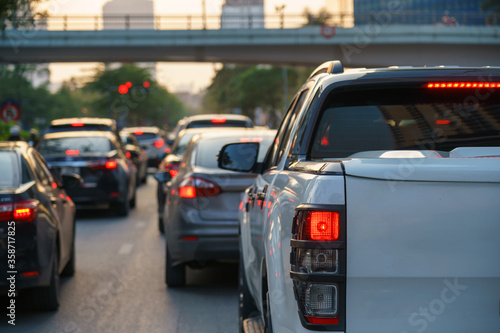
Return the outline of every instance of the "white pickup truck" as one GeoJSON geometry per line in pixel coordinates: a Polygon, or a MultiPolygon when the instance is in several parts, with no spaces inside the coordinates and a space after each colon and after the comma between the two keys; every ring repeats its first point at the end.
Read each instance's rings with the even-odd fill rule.
{"type": "Polygon", "coordinates": [[[355,333],[452,333],[467,332],[500,333],[500,68],[396,68],[344,70],[338,60],[322,64],[311,76],[293,100],[263,165],[255,163],[258,147],[257,143],[237,143],[226,145],[219,154],[219,168],[258,173],[255,183],[246,190],[240,208],[240,331],[291,332],[321,331],[355,333]]]}

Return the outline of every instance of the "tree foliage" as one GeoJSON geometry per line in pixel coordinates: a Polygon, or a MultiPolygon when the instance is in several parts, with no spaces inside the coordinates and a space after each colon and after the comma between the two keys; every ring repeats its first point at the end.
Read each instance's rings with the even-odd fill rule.
{"type": "Polygon", "coordinates": [[[285,101],[283,81],[283,68],[279,67],[265,66],[244,66],[224,65],[216,74],[207,90],[203,103],[204,108],[204,112],[231,113],[236,109],[240,109],[243,114],[253,118],[256,108],[260,108],[272,118],[275,114],[279,114],[283,109],[283,105],[289,103],[293,97],[295,93],[306,80],[311,71],[310,69],[298,68],[287,68],[287,83],[288,92],[287,101],[285,101]]]}
{"type": "Polygon", "coordinates": [[[9,26],[16,28],[22,27],[27,28],[32,27],[36,18],[46,17],[48,12],[42,11],[38,11],[37,8],[39,4],[46,0],[2,0],[0,3],[0,30],[4,31],[9,26]]]}
{"type": "Polygon", "coordinates": [[[84,91],[95,93],[97,97],[91,106],[94,114],[103,117],[110,117],[116,119],[120,123],[127,126],[136,125],[145,125],[149,124],[161,127],[166,124],[174,126],[178,120],[185,115],[185,111],[184,107],[177,97],[171,94],[163,87],[159,85],[153,79],[148,69],[137,66],[133,64],[125,64],[115,69],[103,68],[97,68],[90,82],[85,85],[84,91]],[[127,94],[119,94],[118,87],[128,82],[133,83],[127,94]],[[150,82],[150,87],[146,89],[142,86],[145,81],[150,82]]]}
{"type": "Polygon", "coordinates": [[[306,17],[307,21],[306,25],[311,26],[318,25],[320,26],[327,23],[331,18],[331,14],[326,7],[322,7],[316,14],[312,12],[309,8],[306,7],[303,12],[303,15],[306,17]]]}

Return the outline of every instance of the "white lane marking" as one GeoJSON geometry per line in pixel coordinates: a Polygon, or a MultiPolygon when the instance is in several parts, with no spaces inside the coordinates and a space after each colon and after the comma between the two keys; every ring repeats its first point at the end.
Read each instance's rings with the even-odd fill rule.
{"type": "Polygon", "coordinates": [[[123,244],[120,249],[118,253],[119,254],[123,255],[128,254],[130,254],[132,250],[134,245],[129,243],[127,244],[123,244]]]}
{"type": "Polygon", "coordinates": [[[146,222],[142,221],[140,221],[136,223],[136,227],[139,228],[144,228],[146,226],[146,222]]]}

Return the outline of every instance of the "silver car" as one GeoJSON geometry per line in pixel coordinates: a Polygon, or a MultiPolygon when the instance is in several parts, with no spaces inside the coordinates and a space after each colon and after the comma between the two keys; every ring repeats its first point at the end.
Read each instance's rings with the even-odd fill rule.
{"type": "Polygon", "coordinates": [[[220,150],[225,144],[233,142],[260,142],[260,150],[258,154],[258,161],[262,162],[269,147],[273,141],[276,131],[272,130],[238,129],[228,129],[218,133],[212,132],[203,133],[193,136],[183,156],[177,176],[170,180],[170,174],[166,172],[157,174],[156,178],[161,182],[170,181],[168,194],[163,214],[166,242],[166,283],[171,287],[183,286],[185,282],[185,268],[186,264],[197,267],[208,261],[225,260],[237,260],[239,256],[238,235],[238,212],[243,204],[241,200],[242,192],[254,182],[255,174],[223,170],[218,168],[217,156],[220,150]]]}

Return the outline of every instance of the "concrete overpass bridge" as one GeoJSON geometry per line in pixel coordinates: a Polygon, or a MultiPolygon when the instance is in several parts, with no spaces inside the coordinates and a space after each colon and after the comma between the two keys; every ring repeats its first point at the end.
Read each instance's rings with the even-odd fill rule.
{"type": "Polygon", "coordinates": [[[348,27],[306,26],[287,28],[282,25],[268,28],[268,24],[254,25],[249,21],[250,26],[223,28],[221,23],[216,29],[205,26],[195,29],[191,28],[160,30],[156,24],[136,30],[129,25],[121,29],[104,29],[96,24],[94,30],[64,29],[55,30],[39,29],[28,31],[12,29],[7,30],[4,38],[0,40],[0,62],[9,63],[86,62],[212,62],[285,65],[316,65],[330,59],[339,59],[347,67],[372,67],[396,65],[419,65],[500,66],[500,26],[460,26],[391,24],[382,22],[348,27]]]}

